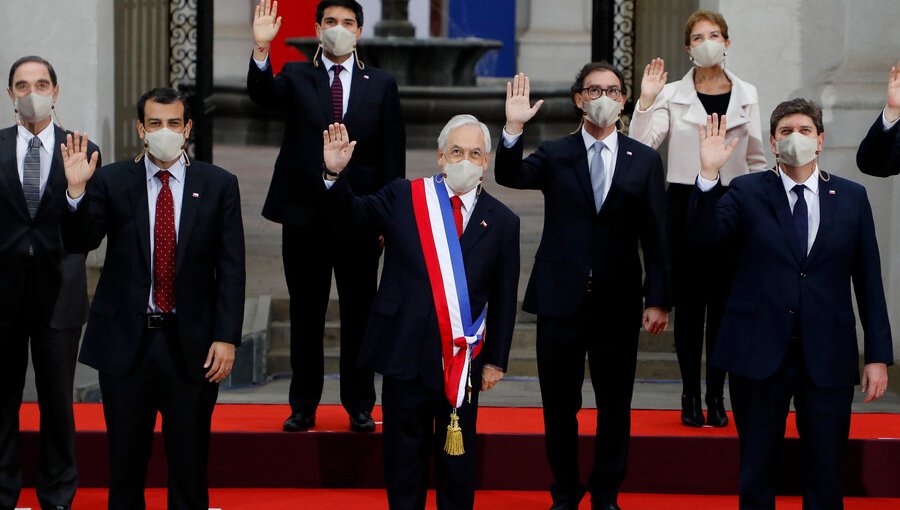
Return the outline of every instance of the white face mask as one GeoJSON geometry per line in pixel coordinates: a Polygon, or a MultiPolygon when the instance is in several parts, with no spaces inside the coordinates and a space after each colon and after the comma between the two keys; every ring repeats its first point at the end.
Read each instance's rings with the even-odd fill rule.
{"type": "Polygon", "coordinates": [[[483,167],[465,159],[455,163],[445,163],[442,171],[445,182],[450,189],[455,193],[461,195],[470,191],[476,187],[482,180],[484,171],[483,167]]]}
{"type": "Polygon", "coordinates": [[[178,133],[168,128],[162,128],[152,132],[145,131],[144,141],[147,145],[147,149],[151,155],[163,162],[169,162],[179,158],[182,152],[185,140],[183,133],[178,133]]]}
{"type": "Polygon", "coordinates": [[[321,31],[321,44],[325,51],[337,57],[341,57],[352,52],[356,45],[357,41],[357,35],[340,25],[335,26],[321,31]]]}
{"type": "Polygon", "coordinates": [[[780,160],[786,164],[795,167],[800,167],[814,160],[817,156],[818,143],[817,138],[811,138],[800,133],[795,132],[776,142],[777,155],[780,160]]]}
{"type": "Polygon", "coordinates": [[[724,43],[719,41],[708,39],[699,45],[692,48],[690,53],[694,63],[696,66],[706,68],[715,66],[720,64],[725,60],[726,50],[724,43]]]}
{"type": "Polygon", "coordinates": [[[19,114],[26,122],[36,123],[42,121],[50,116],[53,104],[53,99],[52,95],[44,95],[33,92],[31,94],[16,99],[16,108],[19,114]]]}
{"type": "Polygon", "coordinates": [[[618,120],[622,107],[622,103],[611,99],[605,95],[585,103],[585,111],[588,120],[600,128],[605,128],[613,124],[618,120]]]}

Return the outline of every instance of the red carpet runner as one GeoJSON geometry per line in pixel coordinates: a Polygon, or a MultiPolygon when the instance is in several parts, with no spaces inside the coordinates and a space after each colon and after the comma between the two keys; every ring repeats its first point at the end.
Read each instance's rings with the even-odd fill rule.
{"type": "MultiPolygon", "coordinates": [[[[280,489],[216,489],[211,491],[211,506],[223,510],[295,510],[299,508],[322,510],[342,510],[360,508],[371,510],[388,510],[386,498],[383,490],[341,489],[314,489],[302,490],[280,489]]],[[[737,506],[737,496],[660,495],[654,494],[620,494],[619,502],[624,510],[735,510],[737,506]]],[[[551,503],[549,495],[544,492],[510,491],[479,491],[476,496],[475,509],[508,510],[547,509],[551,503]]],[[[900,510],[900,500],[883,498],[846,498],[844,510],[900,510]]],[[[74,508],[96,510],[106,508],[106,491],[101,489],[79,489],[74,504],[74,508]]],[[[147,510],[165,510],[165,489],[149,489],[146,496],[147,510]]],[[[778,510],[802,510],[800,497],[778,497],[777,504],[778,510]]],[[[39,508],[33,490],[23,491],[19,507],[39,508]]],[[[427,509],[436,509],[433,490],[429,495],[427,509]]],[[[580,510],[590,509],[589,501],[583,500],[580,510]]]]}

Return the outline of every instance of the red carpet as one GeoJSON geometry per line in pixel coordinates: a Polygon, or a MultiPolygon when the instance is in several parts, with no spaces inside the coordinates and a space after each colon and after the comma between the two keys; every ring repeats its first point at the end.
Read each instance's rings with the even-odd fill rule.
{"type": "MultiPolygon", "coordinates": [[[[212,427],[214,432],[279,432],[284,419],[291,413],[288,405],[242,404],[220,404],[216,407],[212,427]]],[[[733,424],[721,429],[709,427],[694,429],[681,426],[678,411],[666,410],[635,410],[632,414],[632,435],[655,437],[737,437],[733,424]]],[[[478,432],[482,434],[543,434],[543,427],[540,408],[500,408],[484,407],[479,409],[478,432]]],[[[850,439],[900,439],[900,414],[867,414],[857,413],[852,416],[850,439]]],[[[323,405],[318,408],[316,432],[349,432],[348,418],[340,405],[323,405]]],[[[76,426],[77,431],[105,431],[101,404],[75,404],[76,426]]],[[[37,431],[39,427],[39,413],[36,403],[24,403],[20,413],[22,431],[37,431]]],[[[593,435],[596,424],[596,410],[586,409],[579,414],[580,435],[593,435]]],[[[798,437],[792,413],[788,421],[787,437],[794,438],[798,437]]],[[[376,421],[381,421],[381,408],[376,406],[373,415],[376,421]]]]}
{"type": "MultiPolygon", "coordinates": [[[[211,491],[211,507],[226,510],[294,510],[299,507],[321,510],[344,510],[350,508],[363,508],[373,510],[388,510],[384,490],[342,489],[313,489],[303,490],[281,489],[216,489],[211,491]]],[[[625,493],[620,495],[619,503],[626,510],[733,510],[737,508],[737,496],[710,496],[625,493]]],[[[475,508],[498,510],[513,510],[546,509],[551,503],[549,493],[532,491],[479,491],[476,496],[475,508]]],[[[900,499],[878,498],[845,498],[845,510],[900,510],[900,499]]],[[[106,491],[102,489],[79,489],[74,504],[75,508],[98,510],[106,507],[106,491]]],[[[146,496],[147,510],[162,510],[166,508],[165,503],[166,494],[164,489],[149,489],[146,496]]],[[[777,504],[779,510],[802,510],[800,497],[778,497],[777,504]]],[[[18,506],[38,508],[33,490],[25,490],[18,506]]],[[[433,490],[429,495],[427,509],[436,509],[433,490]]],[[[590,509],[590,503],[585,499],[580,506],[581,510],[590,509]]]]}
{"type": "MultiPolygon", "coordinates": [[[[340,406],[320,406],[316,427],[311,433],[281,433],[281,423],[289,414],[288,405],[259,405],[225,404],[216,407],[210,446],[209,484],[215,488],[288,489],[383,489],[382,434],[357,434],[349,431],[348,419],[340,406]]],[[[739,475],[739,447],[734,427],[693,429],[681,426],[678,411],[634,410],[628,472],[622,490],[633,493],[731,495],[737,494],[739,475]]],[[[545,456],[541,410],[536,408],[484,408],[479,411],[476,486],[480,490],[543,491],[553,482],[545,456]]],[[[842,470],[843,490],[847,496],[900,498],[900,414],[855,414],[852,419],[851,436],[842,470]]],[[[75,406],[80,487],[101,488],[108,486],[108,448],[100,404],[79,404],[75,406]]],[[[791,417],[778,475],[778,494],[800,495],[803,471],[795,426],[791,417]]],[[[26,487],[35,484],[38,444],[38,412],[35,404],[24,404],[21,410],[23,475],[26,487]]],[[[596,411],[585,410],[581,412],[580,467],[586,477],[592,461],[596,411]]],[[[168,478],[162,438],[156,437],[147,477],[147,487],[165,487],[168,478]]],[[[380,407],[373,414],[380,421],[380,407]]]]}

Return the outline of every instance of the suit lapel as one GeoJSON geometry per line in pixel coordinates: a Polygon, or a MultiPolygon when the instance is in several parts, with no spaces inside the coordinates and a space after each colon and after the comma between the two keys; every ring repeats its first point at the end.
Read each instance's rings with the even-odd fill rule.
{"type": "Polygon", "coordinates": [[[313,68],[313,76],[314,86],[319,98],[319,102],[323,109],[323,113],[326,119],[328,119],[328,123],[334,122],[331,98],[330,84],[328,80],[328,72],[323,61],[319,60],[319,65],[313,68]]]}
{"type": "Polygon", "coordinates": [[[24,218],[30,218],[21,181],[19,177],[16,156],[16,148],[17,126],[15,126],[0,131],[0,173],[2,173],[0,180],[5,184],[9,191],[9,198],[16,203],[16,207],[24,218]]]}
{"type": "Polygon", "coordinates": [[[358,114],[362,104],[364,104],[369,91],[368,82],[370,81],[368,75],[358,68],[353,68],[352,73],[351,85],[347,111],[343,123],[347,123],[358,114]]]}
{"type": "Polygon", "coordinates": [[[835,217],[836,201],[837,194],[834,190],[834,186],[831,180],[826,181],[819,178],[819,188],[818,197],[819,201],[820,223],[815,240],[807,258],[807,262],[824,250],[824,247],[828,245],[829,238],[833,230],[833,226],[835,217]]]}
{"type": "Polygon", "coordinates": [[[472,214],[460,240],[461,249],[464,257],[468,254],[475,245],[480,241],[492,224],[493,201],[493,197],[486,192],[482,191],[476,203],[472,214]]]}
{"type": "Polygon", "coordinates": [[[609,191],[600,209],[599,214],[601,214],[608,209],[618,193],[619,183],[630,167],[633,159],[633,154],[631,150],[630,140],[619,132],[618,137],[618,147],[616,157],[616,163],[609,191]]]}
{"type": "Polygon", "coordinates": [[[798,235],[794,223],[789,202],[780,176],[773,171],[770,171],[766,179],[768,187],[766,195],[769,201],[770,206],[778,222],[791,250],[799,264],[803,259],[803,255],[800,249],[800,244],[798,241],[798,235]]]}
{"type": "Polygon", "coordinates": [[[184,254],[195,222],[203,193],[204,184],[203,173],[196,164],[194,167],[188,166],[185,173],[185,180],[182,199],[180,222],[178,233],[178,241],[176,251],[176,276],[183,265],[184,254]]]}
{"type": "Polygon", "coordinates": [[[129,188],[129,197],[134,215],[139,244],[144,260],[144,266],[147,273],[152,275],[150,271],[151,266],[150,262],[152,255],[150,252],[150,243],[149,212],[147,186],[146,169],[144,160],[143,158],[132,166],[131,171],[134,174],[131,176],[132,182],[129,188]]]}
{"type": "Polygon", "coordinates": [[[584,141],[580,131],[570,136],[569,140],[572,145],[570,153],[574,159],[574,168],[576,180],[580,183],[585,194],[585,197],[589,205],[591,210],[596,210],[590,176],[589,166],[587,160],[587,151],[584,145],[584,141]]]}

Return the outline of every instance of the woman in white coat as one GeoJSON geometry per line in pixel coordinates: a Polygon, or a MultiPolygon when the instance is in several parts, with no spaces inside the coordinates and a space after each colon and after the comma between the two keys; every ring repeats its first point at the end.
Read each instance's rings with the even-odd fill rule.
{"type": "Polygon", "coordinates": [[[662,59],[657,58],[645,67],[639,100],[636,104],[631,123],[630,136],[657,149],[668,138],[667,193],[672,251],[674,302],[676,313],[674,324],[676,350],[683,382],[681,419],[684,425],[700,427],[705,423],[721,428],[729,422],[723,404],[724,371],[709,365],[731,280],[733,255],[729,246],[713,245],[689,239],[685,229],[685,215],[700,164],[698,127],[706,125],[707,114],[727,115],[727,140],[739,140],[733,156],[720,171],[723,193],[733,177],[766,167],[756,88],[725,69],[724,62],[730,43],[727,24],[720,13],[701,10],[693,13],[686,22],[684,44],[694,66],[680,81],[666,84],[667,75],[662,59]],[[705,325],[706,351],[707,415],[704,421],[700,398],[700,379],[705,325]],[[717,253],[717,263],[712,267],[708,264],[710,251],[717,253]],[[700,278],[711,271],[721,276],[716,278],[700,278]]]}

